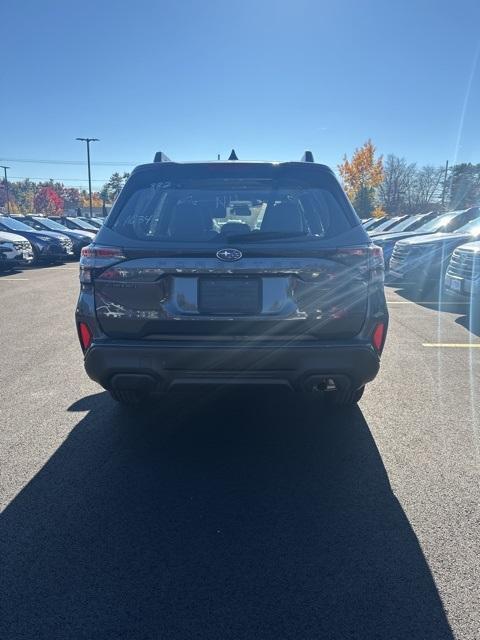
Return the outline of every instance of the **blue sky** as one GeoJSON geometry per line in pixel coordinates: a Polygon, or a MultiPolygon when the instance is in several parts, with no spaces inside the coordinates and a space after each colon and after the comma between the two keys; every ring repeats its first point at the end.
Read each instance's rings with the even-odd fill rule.
{"type": "Polygon", "coordinates": [[[313,150],[317,160],[334,166],[370,137],[382,153],[395,153],[420,164],[465,161],[480,162],[480,1],[408,0],[399,3],[386,0],[219,0],[53,1],[22,0],[3,4],[1,11],[3,64],[0,109],[0,158],[11,166],[10,176],[69,179],[71,184],[86,184],[84,165],[27,163],[18,160],[84,160],[85,149],[74,137],[93,136],[102,139],[92,147],[93,175],[97,186],[115,170],[128,170],[129,166],[95,164],[149,161],[158,148],[175,160],[213,159],[234,147],[242,159],[299,159],[306,147],[313,150]]]}

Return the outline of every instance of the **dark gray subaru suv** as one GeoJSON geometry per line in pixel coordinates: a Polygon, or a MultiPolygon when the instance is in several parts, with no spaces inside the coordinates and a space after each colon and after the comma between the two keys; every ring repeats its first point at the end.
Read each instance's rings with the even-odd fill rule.
{"type": "Polygon", "coordinates": [[[158,152],[156,162],[136,167],[92,244],[82,250],[80,269],[81,290],[76,311],[76,322],[88,375],[109,391],[118,402],[139,403],[152,393],[202,385],[279,385],[293,390],[321,392],[335,404],[353,404],[359,400],[366,384],[376,376],[387,331],[388,316],[383,286],[383,251],[373,245],[330,168],[315,163],[309,151],[301,162],[241,162],[175,163],[158,152]]]}

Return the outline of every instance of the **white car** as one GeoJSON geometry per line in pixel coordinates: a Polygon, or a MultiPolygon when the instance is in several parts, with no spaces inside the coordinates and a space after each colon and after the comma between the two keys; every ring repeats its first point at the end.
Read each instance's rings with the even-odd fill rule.
{"type": "Polygon", "coordinates": [[[461,245],[454,250],[445,277],[445,287],[448,292],[456,294],[460,296],[471,298],[473,296],[477,298],[480,294],[480,241],[476,241],[461,245]]]}
{"type": "Polygon", "coordinates": [[[454,297],[462,299],[468,303],[468,316],[469,328],[476,333],[480,330],[480,241],[476,241],[464,244],[456,248],[452,255],[445,277],[445,291],[454,297]]]}
{"type": "Polygon", "coordinates": [[[24,266],[30,264],[34,258],[31,244],[28,240],[14,233],[0,231],[0,270],[10,270],[18,266],[24,266]]]}

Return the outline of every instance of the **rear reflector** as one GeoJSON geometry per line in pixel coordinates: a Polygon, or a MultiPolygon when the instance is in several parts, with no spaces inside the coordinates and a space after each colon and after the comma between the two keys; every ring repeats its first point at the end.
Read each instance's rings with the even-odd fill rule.
{"type": "Polygon", "coordinates": [[[373,333],[372,340],[372,344],[377,352],[380,352],[383,346],[385,331],[385,325],[382,323],[376,325],[376,327],[373,333]]]}
{"type": "Polygon", "coordinates": [[[78,326],[78,331],[81,344],[83,351],[85,351],[90,347],[92,340],[92,334],[87,324],[82,322],[80,322],[78,326]]]}

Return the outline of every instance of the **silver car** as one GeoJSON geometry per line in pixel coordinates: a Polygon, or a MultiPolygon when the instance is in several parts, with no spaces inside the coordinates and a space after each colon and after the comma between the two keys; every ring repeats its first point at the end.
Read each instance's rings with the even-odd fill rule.
{"type": "Polygon", "coordinates": [[[444,285],[446,292],[460,299],[466,300],[468,304],[468,313],[469,325],[472,330],[476,331],[480,329],[480,241],[475,241],[464,244],[456,248],[452,255],[445,277],[444,285]]]}
{"type": "Polygon", "coordinates": [[[480,241],[476,241],[461,245],[453,253],[445,277],[445,288],[448,292],[467,297],[476,296],[480,296],[480,241]]]}
{"type": "Polygon", "coordinates": [[[33,260],[33,251],[30,242],[24,238],[16,234],[7,232],[0,231],[0,270],[7,271],[19,266],[24,266],[30,264],[33,260]]]}

